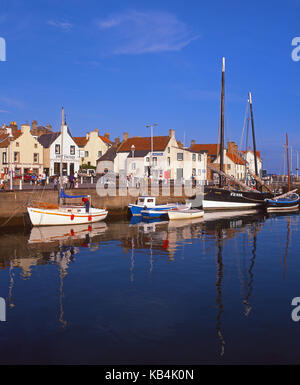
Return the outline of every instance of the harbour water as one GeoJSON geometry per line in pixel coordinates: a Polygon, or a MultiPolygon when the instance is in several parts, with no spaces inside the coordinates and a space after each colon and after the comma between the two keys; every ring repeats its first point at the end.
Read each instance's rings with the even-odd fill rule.
{"type": "Polygon", "coordinates": [[[300,259],[299,214],[269,215],[258,211],[206,214],[205,218],[191,221],[142,223],[135,220],[86,226],[39,228],[3,231],[0,236],[0,296],[6,300],[6,322],[0,322],[0,363],[13,364],[168,364],[285,363],[300,364],[300,323],[292,320],[292,299],[300,295],[300,259]]]}

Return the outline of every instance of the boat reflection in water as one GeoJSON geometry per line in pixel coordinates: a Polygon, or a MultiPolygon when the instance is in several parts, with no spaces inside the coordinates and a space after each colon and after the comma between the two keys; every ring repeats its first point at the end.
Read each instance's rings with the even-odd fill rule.
{"type": "Polygon", "coordinates": [[[30,244],[45,243],[60,241],[65,242],[65,241],[76,240],[82,239],[88,236],[89,238],[99,235],[103,233],[107,230],[107,224],[103,223],[96,223],[91,225],[85,224],[81,225],[53,226],[49,226],[33,227],[31,230],[30,236],[28,241],[30,244]]]}

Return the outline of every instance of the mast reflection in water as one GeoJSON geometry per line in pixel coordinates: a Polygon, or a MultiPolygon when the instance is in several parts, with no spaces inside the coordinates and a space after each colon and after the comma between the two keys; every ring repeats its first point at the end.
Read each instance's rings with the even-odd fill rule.
{"type": "Polygon", "coordinates": [[[190,221],[166,221],[145,223],[135,219],[116,223],[29,229],[18,233],[8,231],[0,235],[0,296],[7,298],[7,322],[0,324],[1,362],[15,364],[25,363],[116,364],[186,364],[219,363],[299,363],[300,349],[296,342],[299,327],[290,320],[290,305],[292,297],[299,296],[300,262],[298,256],[299,245],[299,213],[284,215],[267,215],[255,211],[243,212],[209,213],[203,218],[190,221]]]}

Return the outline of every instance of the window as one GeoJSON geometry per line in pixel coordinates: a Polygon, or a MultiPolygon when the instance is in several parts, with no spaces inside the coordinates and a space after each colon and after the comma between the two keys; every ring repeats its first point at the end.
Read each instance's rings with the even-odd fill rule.
{"type": "Polygon", "coordinates": [[[177,153],[177,160],[179,161],[183,161],[183,153],[177,153]]]}
{"type": "Polygon", "coordinates": [[[192,170],[192,175],[195,176],[196,176],[196,169],[194,167],[192,170]]]}
{"type": "Polygon", "coordinates": [[[146,162],[148,162],[149,164],[150,158],[148,157],[146,157],[146,162]]]}
{"type": "Polygon", "coordinates": [[[168,153],[170,153],[170,147],[168,147],[168,153]]]}
{"type": "Polygon", "coordinates": [[[38,163],[39,161],[39,154],[38,153],[34,153],[33,156],[33,163],[38,163]]]}
{"type": "Polygon", "coordinates": [[[169,158],[168,156],[167,161],[168,166],[170,166],[170,156],[169,158]]]}
{"type": "Polygon", "coordinates": [[[201,169],[198,169],[198,175],[201,176],[201,169]]]}
{"type": "Polygon", "coordinates": [[[102,151],[98,151],[98,157],[99,159],[102,155],[102,151]]]}
{"type": "Polygon", "coordinates": [[[20,153],[18,152],[14,152],[14,162],[19,162],[20,160],[20,153]]]}
{"type": "Polygon", "coordinates": [[[19,142],[16,142],[16,147],[19,147],[19,142]]]}
{"type": "Polygon", "coordinates": [[[228,171],[229,170],[231,169],[231,165],[229,163],[227,166],[228,171]]]}
{"type": "Polygon", "coordinates": [[[157,157],[153,157],[153,165],[156,166],[157,166],[157,157]]]}
{"type": "Polygon", "coordinates": [[[72,145],[70,147],[70,155],[75,155],[75,147],[76,146],[72,145]]]}
{"type": "Polygon", "coordinates": [[[3,164],[7,164],[7,154],[8,153],[4,152],[2,154],[2,162],[3,164]]]}
{"type": "Polygon", "coordinates": [[[60,146],[61,145],[57,144],[55,146],[55,154],[60,154],[60,146]]]}
{"type": "Polygon", "coordinates": [[[36,142],[34,145],[34,148],[37,148],[38,147],[36,142]]]}
{"type": "Polygon", "coordinates": [[[85,151],[85,157],[88,157],[89,156],[89,152],[87,151],[85,151]]]}
{"type": "Polygon", "coordinates": [[[136,170],[136,163],[132,163],[132,170],[136,170]]]}
{"type": "Polygon", "coordinates": [[[201,154],[198,154],[198,161],[201,162],[201,154]]]}
{"type": "Polygon", "coordinates": [[[192,154],[192,161],[196,161],[196,154],[192,154]]]}

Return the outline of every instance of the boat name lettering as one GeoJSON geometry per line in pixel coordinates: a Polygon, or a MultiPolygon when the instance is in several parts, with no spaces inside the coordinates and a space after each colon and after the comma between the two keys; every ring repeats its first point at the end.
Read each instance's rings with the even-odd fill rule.
{"type": "Polygon", "coordinates": [[[229,195],[232,196],[239,197],[243,197],[242,193],[235,193],[233,192],[229,195]]]}

